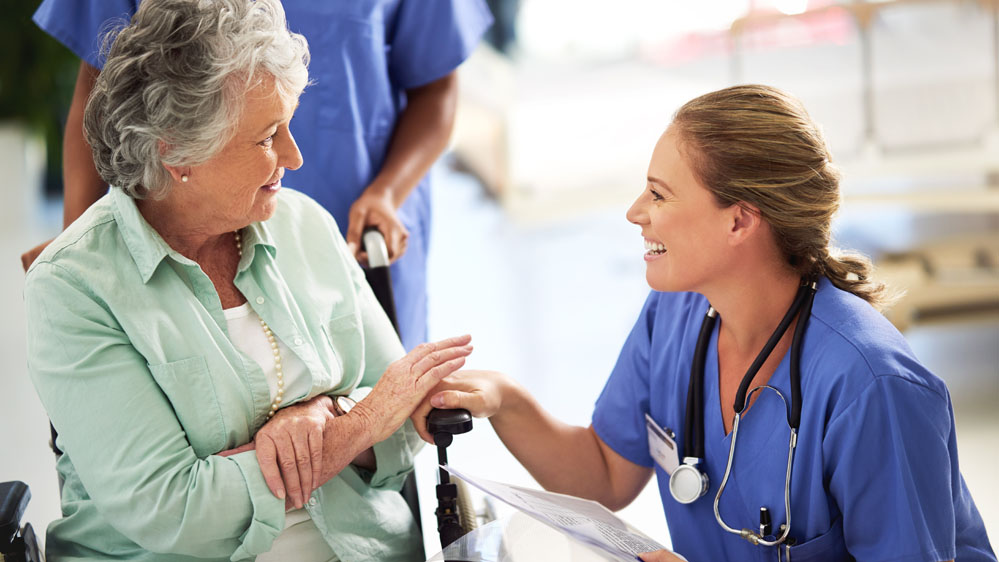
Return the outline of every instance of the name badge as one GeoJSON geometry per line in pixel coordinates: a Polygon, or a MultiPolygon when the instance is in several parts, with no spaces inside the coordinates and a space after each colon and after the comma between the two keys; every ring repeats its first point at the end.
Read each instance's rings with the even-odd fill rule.
{"type": "Polygon", "coordinates": [[[658,465],[664,469],[668,475],[672,475],[673,471],[679,466],[679,459],[676,444],[674,440],[666,431],[662,429],[648,413],[645,414],[649,449],[651,455],[658,465]]]}

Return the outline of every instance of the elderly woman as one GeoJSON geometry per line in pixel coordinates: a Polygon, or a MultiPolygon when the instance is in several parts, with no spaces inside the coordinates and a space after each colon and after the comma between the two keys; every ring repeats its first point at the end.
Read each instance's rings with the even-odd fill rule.
{"type": "Polygon", "coordinates": [[[288,124],[308,78],[306,40],[288,31],[278,0],[145,0],[129,26],[118,32],[86,111],[85,128],[99,172],[114,188],[51,244],[27,273],[29,372],[60,437],[63,516],[48,529],[47,546],[50,560],[187,560],[412,560],[419,547],[414,521],[398,491],[419,440],[406,418],[439,379],[460,367],[470,350],[468,336],[420,346],[406,355],[330,216],[311,200],[280,186],[283,172],[303,165],[288,124]]]}
{"type": "MultiPolygon", "coordinates": [[[[675,551],[692,562],[765,560],[820,561],[921,561],[996,562],[983,523],[959,470],[953,413],[946,385],[916,360],[904,339],[878,311],[892,300],[884,285],[873,280],[870,261],[861,255],[840,253],[831,244],[831,219],[839,204],[839,177],[820,132],[797,99],[775,88],[746,84],[706,94],[683,105],[654,148],[643,189],[626,215],[641,231],[650,294],[598,401],[589,427],[572,426],[554,419],[516,383],[498,374],[468,371],[452,374],[428,400],[435,407],[468,407],[475,415],[486,416],[512,452],[547,489],[592,498],[616,510],[632,502],[655,474],[675,551]]],[[[663,551],[642,555],[645,561],[677,561],[677,555],[663,551]]]]}

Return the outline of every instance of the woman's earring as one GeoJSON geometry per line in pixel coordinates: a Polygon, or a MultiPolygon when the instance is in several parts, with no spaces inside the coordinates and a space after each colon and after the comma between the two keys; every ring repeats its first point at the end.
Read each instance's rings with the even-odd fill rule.
{"type": "Polygon", "coordinates": [[[181,177],[181,181],[185,183],[187,183],[189,179],[188,175],[184,174],[182,174],[181,177]]]}

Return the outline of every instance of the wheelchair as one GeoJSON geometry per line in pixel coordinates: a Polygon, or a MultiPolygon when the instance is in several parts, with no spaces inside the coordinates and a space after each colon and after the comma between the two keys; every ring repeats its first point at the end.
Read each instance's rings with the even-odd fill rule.
{"type": "MultiPolygon", "coordinates": [[[[31,496],[29,487],[22,481],[0,482],[0,562],[45,562],[31,523],[20,523],[31,496]]],[[[476,527],[476,517],[469,501],[469,494],[461,481],[451,481],[446,471],[439,469],[439,481],[436,491],[439,507],[435,510],[442,549],[476,527]]],[[[367,228],[362,240],[369,262],[365,272],[366,279],[397,332],[398,328],[390,278],[388,253],[384,238],[376,228],[367,228]]],[[[428,416],[428,429],[434,437],[440,464],[447,464],[446,448],[451,444],[454,435],[471,431],[473,419],[467,410],[443,410],[433,409],[428,416]]],[[[422,524],[415,478],[411,471],[400,491],[413,514],[422,535],[422,524]]],[[[57,459],[62,453],[56,445],[57,430],[50,424],[51,438],[50,445],[57,459]]],[[[461,562],[456,559],[447,562],[461,562]]]]}
{"type": "MultiPolygon", "coordinates": [[[[468,491],[463,482],[457,479],[453,481],[444,469],[439,468],[436,490],[438,506],[435,512],[442,549],[449,545],[477,527],[477,519],[468,491]]],[[[363,234],[362,242],[368,255],[368,266],[365,270],[366,280],[398,333],[389,269],[388,251],[382,235],[376,228],[367,228],[363,234]]],[[[447,465],[447,447],[452,443],[454,435],[469,432],[472,428],[472,416],[465,409],[441,410],[433,408],[427,418],[428,430],[433,437],[437,449],[439,465],[447,465]]],[[[401,491],[414,516],[422,534],[422,525],[414,473],[410,472],[401,491]]],[[[450,559],[446,562],[462,562],[450,559]]]]}

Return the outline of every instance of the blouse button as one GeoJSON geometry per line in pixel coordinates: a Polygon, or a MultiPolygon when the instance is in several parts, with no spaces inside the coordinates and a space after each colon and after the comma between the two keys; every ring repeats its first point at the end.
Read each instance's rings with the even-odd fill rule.
{"type": "Polygon", "coordinates": [[[294,345],[299,346],[303,345],[304,343],[303,339],[299,337],[296,337],[294,340],[294,345]]]}
{"type": "Polygon", "coordinates": [[[258,296],[256,299],[256,303],[261,305],[264,304],[265,300],[265,298],[261,296],[258,296]]]}

